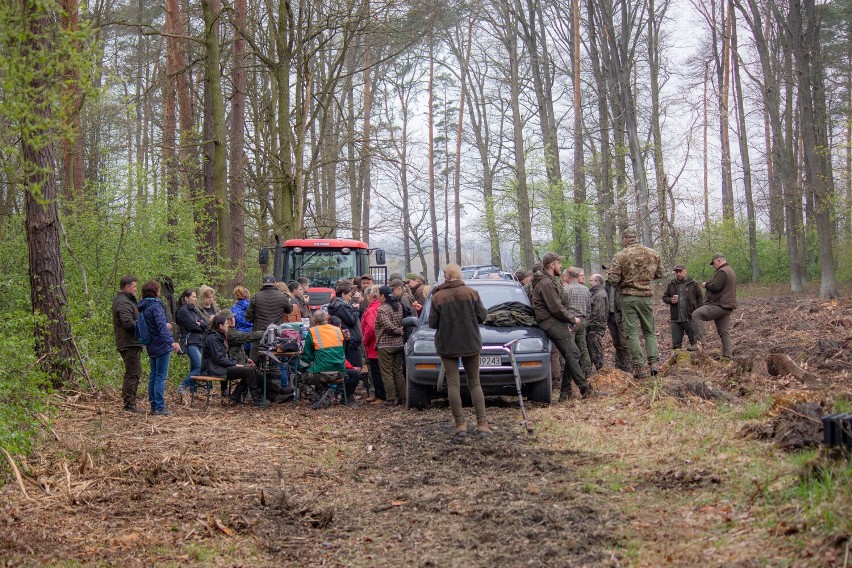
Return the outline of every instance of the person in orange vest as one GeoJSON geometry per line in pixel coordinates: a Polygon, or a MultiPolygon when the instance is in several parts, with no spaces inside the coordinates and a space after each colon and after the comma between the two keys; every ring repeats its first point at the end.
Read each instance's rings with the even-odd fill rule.
{"type": "Polygon", "coordinates": [[[300,367],[309,373],[340,372],[346,375],[344,386],[349,405],[355,405],[354,394],[360,376],[353,376],[348,373],[345,364],[345,351],[343,334],[341,329],[330,324],[328,311],[317,309],[312,318],[314,325],[309,329],[300,358],[300,367]]]}

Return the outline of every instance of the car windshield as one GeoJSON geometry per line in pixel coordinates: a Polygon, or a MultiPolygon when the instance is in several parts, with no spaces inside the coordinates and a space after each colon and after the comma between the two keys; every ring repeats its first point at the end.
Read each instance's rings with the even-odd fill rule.
{"type": "MultiPolygon", "coordinates": [[[[530,302],[522,287],[518,285],[511,286],[507,285],[477,285],[476,281],[466,282],[466,284],[478,292],[485,308],[487,310],[496,305],[508,302],[518,302],[529,306],[530,302]]],[[[431,297],[422,310],[421,316],[428,317],[428,313],[431,307],[431,297]]]]}

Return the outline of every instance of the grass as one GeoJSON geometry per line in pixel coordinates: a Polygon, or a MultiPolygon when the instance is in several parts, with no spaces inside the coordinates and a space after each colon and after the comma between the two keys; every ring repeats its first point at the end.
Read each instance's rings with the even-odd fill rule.
{"type": "MultiPolygon", "coordinates": [[[[540,442],[551,447],[566,445],[586,450],[592,447],[602,460],[576,468],[577,491],[611,503],[631,522],[624,523],[619,538],[618,552],[635,563],[653,565],[665,558],[675,564],[692,564],[702,557],[704,549],[716,551],[723,556],[706,561],[713,563],[748,559],[774,565],[792,564],[812,553],[815,537],[821,542],[846,541],[852,536],[852,466],[849,459],[837,461],[826,458],[817,450],[787,454],[768,444],[739,438],[736,434],[742,421],[761,418],[772,403],[768,398],[740,406],[690,407],[662,395],[652,383],[634,406],[619,408],[618,415],[627,423],[617,427],[602,427],[610,418],[595,424],[594,417],[566,413],[559,409],[539,421],[540,442]],[[661,515],[671,517],[661,528],[661,515]]],[[[847,399],[836,401],[838,412],[847,411],[852,405],[847,399]]]]}

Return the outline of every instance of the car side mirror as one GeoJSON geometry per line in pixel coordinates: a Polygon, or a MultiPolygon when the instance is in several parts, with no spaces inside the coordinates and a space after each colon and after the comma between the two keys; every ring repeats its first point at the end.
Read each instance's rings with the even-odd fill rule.
{"type": "Polygon", "coordinates": [[[382,249],[376,249],[375,252],[376,263],[379,265],[383,265],[387,263],[386,262],[385,251],[382,249]]]}
{"type": "Polygon", "coordinates": [[[265,247],[259,250],[258,263],[261,265],[267,265],[269,262],[269,249],[265,247]]]}

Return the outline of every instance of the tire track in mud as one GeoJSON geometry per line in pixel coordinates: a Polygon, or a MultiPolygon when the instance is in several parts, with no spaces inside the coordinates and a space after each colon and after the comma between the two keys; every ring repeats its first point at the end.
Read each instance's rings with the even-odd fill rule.
{"type": "MultiPolygon", "coordinates": [[[[283,561],[324,560],[332,565],[481,566],[613,566],[621,564],[613,550],[617,545],[617,514],[580,490],[583,482],[575,473],[575,467],[593,465],[601,459],[594,454],[570,450],[559,451],[547,448],[516,425],[517,410],[489,408],[489,416],[498,433],[490,437],[454,438],[447,411],[436,409],[420,413],[398,412],[382,416],[374,430],[364,429],[362,447],[322,490],[315,486],[284,508],[309,512],[296,521],[305,545],[269,550],[283,561]],[[318,528],[316,519],[331,516],[333,520],[318,528]]],[[[264,540],[285,541],[294,528],[273,505],[267,523],[261,522],[254,532],[264,540]]]]}

